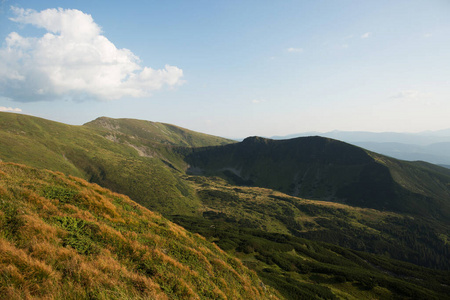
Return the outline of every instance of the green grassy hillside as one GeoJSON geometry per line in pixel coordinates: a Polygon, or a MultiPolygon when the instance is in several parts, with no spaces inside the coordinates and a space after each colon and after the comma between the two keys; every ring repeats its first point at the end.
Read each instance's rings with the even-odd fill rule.
{"type": "Polygon", "coordinates": [[[187,165],[180,156],[174,154],[171,149],[175,145],[216,145],[227,142],[227,140],[186,130],[170,125],[134,120],[117,120],[101,118],[85,126],[72,126],[39,118],[24,115],[8,113],[0,113],[0,160],[25,164],[36,167],[49,169],[84,178],[120,193],[126,194],[147,207],[163,212],[175,212],[193,213],[198,205],[189,186],[177,176],[187,165]],[[112,132],[95,125],[107,123],[116,129],[112,132]],[[120,130],[133,133],[132,129],[137,131],[132,134],[121,133],[120,130]]]}
{"type": "Polygon", "coordinates": [[[390,298],[430,298],[443,299],[448,295],[450,260],[449,170],[424,163],[399,161],[338,141],[316,137],[279,141],[251,137],[240,143],[220,145],[228,140],[193,133],[170,125],[136,120],[100,118],[84,126],[72,126],[24,115],[0,113],[0,159],[53,170],[80,177],[130,197],[145,207],[160,213],[191,231],[200,233],[227,251],[242,258],[247,266],[257,271],[266,284],[274,286],[290,299],[333,298],[357,299],[390,298]],[[191,148],[196,145],[217,145],[208,147],[191,148]],[[186,168],[192,174],[202,175],[186,175],[186,168]],[[208,175],[220,175],[222,179],[208,175]]]}
{"type": "Polygon", "coordinates": [[[221,299],[277,299],[276,295],[239,261],[222,251],[218,247],[196,234],[191,233],[137,204],[126,197],[80,179],[57,172],[45,171],[10,163],[0,163],[0,294],[2,299],[221,299]]]}
{"type": "Polygon", "coordinates": [[[350,204],[355,206],[400,212],[435,218],[446,222],[450,221],[450,170],[425,163],[404,162],[382,156],[343,142],[319,137],[309,137],[286,140],[274,140],[252,137],[240,143],[217,147],[206,147],[187,151],[186,160],[190,165],[189,173],[203,175],[217,175],[227,179],[231,183],[240,185],[265,187],[281,191],[289,194],[306,198],[332,201],[350,204]]]}
{"type": "Polygon", "coordinates": [[[92,128],[102,129],[108,132],[116,138],[128,136],[134,139],[138,139],[155,142],[163,144],[177,146],[200,147],[215,145],[224,145],[226,144],[235,143],[235,141],[223,138],[196,132],[170,124],[133,119],[114,119],[105,117],[101,117],[83,125],[92,128]]]}
{"type": "Polygon", "coordinates": [[[45,171],[10,163],[0,163],[0,293],[10,299],[37,298],[156,299],[193,299],[197,298],[228,299],[276,299],[276,292],[268,288],[273,285],[286,299],[366,299],[381,298],[385,299],[410,298],[445,299],[450,291],[449,272],[432,270],[382,257],[293,236],[283,216],[289,216],[288,209],[295,205],[298,209],[299,222],[306,226],[304,232],[321,231],[321,221],[339,214],[347,216],[350,224],[362,232],[375,230],[370,225],[401,216],[369,210],[357,209],[338,204],[304,200],[263,189],[231,187],[222,181],[190,177],[204,204],[204,218],[184,216],[173,217],[177,222],[208,237],[223,249],[237,256],[258,273],[264,284],[238,261],[198,235],[191,233],[138,205],[126,197],[80,179],[57,172],[45,171]],[[367,225],[362,221],[372,219],[367,225]],[[260,213],[256,213],[255,207],[259,207],[260,213]]]}

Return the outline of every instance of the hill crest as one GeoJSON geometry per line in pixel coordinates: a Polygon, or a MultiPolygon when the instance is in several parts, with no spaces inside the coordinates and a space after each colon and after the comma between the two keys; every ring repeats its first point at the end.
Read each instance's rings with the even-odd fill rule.
{"type": "Polygon", "coordinates": [[[235,184],[264,187],[305,198],[339,202],[357,206],[437,217],[448,222],[450,214],[450,170],[424,163],[404,162],[370,152],[364,149],[333,139],[313,136],[282,140],[273,140],[257,137],[250,137],[239,143],[216,147],[194,149],[185,159],[196,174],[220,176],[235,184]]]}
{"type": "Polygon", "coordinates": [[[143,141],[160,143],[162,144],[174,146],[197,147],[219,145],[234,143],[234,141],[227,139],[197,132],[174,125],[170,124],[143,120],[124,118],[117,119],[106,117],[100,117],[83,125],[90,128],[100,129],[115,134],[130,136],[143,141]]]}

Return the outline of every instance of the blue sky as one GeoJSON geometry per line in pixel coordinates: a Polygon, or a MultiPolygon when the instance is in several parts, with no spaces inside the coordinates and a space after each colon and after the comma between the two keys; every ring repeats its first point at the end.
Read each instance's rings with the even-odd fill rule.
{"type": "Polygon", "coordinates": [[[353,1],[347,0],[295,1],[2,1],[0,5],[0,110],[20,112],[70,124],[82,124],[100,116],[119,118],[135,118],[170,123],[198,131],[227,137],[268,136],[310,131],[348,130],[413,132],[450,128],[450,0],[413,1],[353,1]]]}

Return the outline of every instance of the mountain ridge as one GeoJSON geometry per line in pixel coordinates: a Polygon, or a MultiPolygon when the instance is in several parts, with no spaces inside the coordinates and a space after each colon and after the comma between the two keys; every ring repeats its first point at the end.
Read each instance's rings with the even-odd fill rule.
{"type": "Polygon", "coordinates": [[[347,131],[334,131],[319,133],[321,132],[310,132],[287,135],[288,136],[273,136],[272,139],[280,139],[293,138],[297,137],[315,135],[332,138],[344,141],[369,150],[375,152],[393,157],[398,159],[414,161],[421,160],[436,164],[450,164],[450,129],[443,129],[445,130],[429,131],[415,133],[381,132],[347,131]]]}
{"type": "MultiPolygon", "coordinates": [[[[311,199],[338,200],[360,206],[408,212],[418,212],[445,219],[449,215],[448,202],[449,192],[447,179],[450,173],[447,169],[417,163],[397,161],[336,140],[318,137],[309,137],[278,141],[251,136],[240,143],[214,137],[204,140],[209,136],[188,131],[180,135],[179,127],[163,125],[167,143],[163,143],[145,137],[156,135],[147,128],[155,128],[155,123],[141,120],[99,118],[88,126],[73,126],[19,114],[1,113],[0,118],[0,135],[4,146],[0,148],[0,159],[44,167],[84,178],[133,197],[137,201],[156,209],[195,211],[200,205],[192,191],[179,177],[187,168],[190,172],[203,168],[212,175],[219,173],[236,183],[250,185],[256,184],[311,199]],[[388,196],[394,200],[385,203],[373,201],[388,196]],[[205,144],[205,140],[211,146],[195,148],[186,145],[205,144]],[[149,182],[144,175],[152,171],[155,176],[149,182]],[[442,213],[435,207],[438,201],[443,205],[442,213]],[[172,139],[169,129],[177,128],[172,139]],[[421,176],[428,178],[426,182],[417,179],[421,176]],[[402,205],[401,197],[408,200],[402,205]],[[194,156],[203,156],[195,161],[194,156]],[[278,172],[276,177],[270,172],[278,172]],[[161,200],[155,204],[154,198],[161,200]],[[135,134],[126,134],[130,130],[135,134]],[[305,145],[301,145],[300,141],[305,141],[305,145]],[[148,188],[153,192],[148,195],[148,188]],[[425,210],[418,208],[424,206],[425,210]]],[[[159,136],[163,135],[161,128],[157,128],[159,136]]]]}
{"type": "MultiPolygon", "coordinates": [[[[213,144],[217,142],[227,142],[228,140],[203,134],[191,134],[191,130],[186,130],[184,135],[175,134],[176,139],[158,128],[152,132],[143,132],[159,137],[151,140],[135,135],[129,135],[116,130],[112,132],[103,128],[69,125],[40,118],[19,114],[0,112],[0,159],[28,165],[35,167],[59,171],[91,181],[120,193],[127,194],[141,204],[154,209],[172,211],[191,211],[199,205],[189,187],[176,175],[184,170],[186,163],[177,155],[173,153],[172,148],[192,143],[213,144]],[[149,172],[154,176],[148,177],[149,172]]],[[[148,125],[152,123],[138,120],[139,125],[143,124],[148,125]]]]}
{"type": "Polygon", "coordinates": [[[282,139],[316,135],[351,142],[392,142],[409,143],[421,145],[429,144],[439,142],[450,142],[450,127],[449,129],[445,129],[433,131],[426,131],[414,133],[395,132],[391,131],[381,132],[359,131],[348,131],[336,130],[324,132],[319,132],[317,131],[296,133],[283,136],[271,136],[270,139],[282,139]]]}
{"type": "Polygon", "coordinates": [[[440,167],[423,163],[403,162],[386,157],[340,141],[316,136],[317,137],[302,137],[285,140],[274,140],[252,137],[239,143],[218,147],[210,147],[195,149],[186,158],[195,174],[219,175],[235,183],[270,188],[303,198],[330,200],[365,207],[413,213],[424,213],[418,206],[434,206],[425,213],[448,221],[450,214],[450,171],[440,167]],[[427,183],[435,186],[437,193],[426,191],[422,183],[417,178],[421,176],[430,177],[427,183]],[[442,199],[448,199],[443,202],[444,207],[442,215],[438,210],[438,202],[442,204],[442,199]],[[384,199],[389,201],[380,202],[384,199]]]}
{"type": "Polygon", "coordinates": [[[118,127],[113,119],[102,119],[107,126],[72,126],[27,116],[0,114],[0,159],[22,163],[75,175],[102,186],[127,195],[140,204],[162,214],[191,231],[200,233],[230,253],[236,254],[268,284],[276,287],[287,299],[296,299],[301,295],[308,298],[332,298],[339,294],[352,298],[366,298],[425,297],[441,299],[446,290],[447,278],[450,231],[448,224],[446,186],[448,170],[424,163],[403,162],[338,141],[310,136],[302,147],[299,139],[280,141],[251,137],[240,143],[194,147],[188,146],[191,141],[176,133],[170,136],[170,128],[161,125],[168,137],[165,143],[147,136],[149,132],[144,129],[157,128],[149,121],[120,119],[118,127]],[[411,211],[392,211],[392,207],[384,207],[382,201],[375,202],[377,209],[369,209],[370,205],[360,202],[341,204],[325,201],[349,195],[360,201],[361,195],[383,200],[391,192],[400,200],[387,205],[400,204],[411,211]],[[220,175],[228,181],[212,176],[191,176],[184,171],[195,166],[188,158],[198,154],[200,161],[212,169],[197,167],[206,175],[220,175]],[[276,191],[284,189],[313,196],[318,200],[295,197],[276,191]],[[254,183],[270,185],[272,189],[257,188],[254,183]],[[411,283],[404,279],[408,276],[419,278],[411,283]],[[381,273],[377,268],[381,268],[396,275],[381,273]],[[294,177],[300,170],[304,176],[294,177]],[[395,261],[383,254],[403,261],[395,261]],[[435,268],[430,270],[417,265],[435,268]]]}
{"type": "Polygon", "coordinates": [[[221,145],[235,142],[235,141],[215,136],[205,134],[197,132],[171,124],[126,118],[117,119],[105,117],[100,117],[92,121],[83,124],[83,126],[99,129],[105,129],[110,132],[121,133],[121,134],[130,135],[140,139],[149,140],[159,143],[175,146],[202,147],[216,144],[221,145]]]}

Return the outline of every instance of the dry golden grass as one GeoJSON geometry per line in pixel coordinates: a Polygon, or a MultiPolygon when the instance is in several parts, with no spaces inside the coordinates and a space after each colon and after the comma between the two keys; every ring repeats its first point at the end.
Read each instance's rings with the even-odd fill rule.
{"type": "Polygon", "coordinates": [[[82,299],[86,298],[111,299],[253,299],[277,298],[270,292],[261,288],[259,279],[238,260],[230,256],[197,234],[193,234],[135,203],[126,197],[80,179],[57,172],[43,171],[16,164],[0,164],[0,295],[9,299],[82,299]]]}

